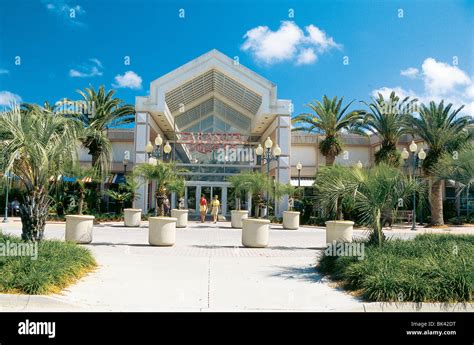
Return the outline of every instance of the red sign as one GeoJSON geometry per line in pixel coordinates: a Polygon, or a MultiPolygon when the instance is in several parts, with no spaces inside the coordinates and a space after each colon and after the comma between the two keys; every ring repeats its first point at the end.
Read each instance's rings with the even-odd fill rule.
{"type": "Polygon", "coordinates": [[[248,136],[237,133],[214,133],[192,132],[181,132],[177,134],[177,143],[187,145],[191,151],[195,151],[203,153],[211,152],[220,148],[225,148],[226,146],[234,148],[238,145],[243,145],[248,143],[248,136]]]}

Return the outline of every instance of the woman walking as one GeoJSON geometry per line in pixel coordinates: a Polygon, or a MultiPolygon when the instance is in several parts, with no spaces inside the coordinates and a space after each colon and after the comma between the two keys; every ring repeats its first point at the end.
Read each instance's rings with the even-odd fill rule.
{"type": "Polygon", "coordinates": [[[213,217],[214,224],[218,223],[217,222],[219,210],[220,204],[220,203],[216,194],[215,196],[211,203],[211,214],[213,217]]]}
{"type": "Polygon", "coordinates": [[[200,203],[200,209],[201,223],[204,223],[207,211],[207,201],[204,195],[202,193],[200,203]]]}

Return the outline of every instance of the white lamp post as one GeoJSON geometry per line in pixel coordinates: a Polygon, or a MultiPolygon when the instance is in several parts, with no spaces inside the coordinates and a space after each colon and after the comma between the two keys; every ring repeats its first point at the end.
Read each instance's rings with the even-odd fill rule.
{"type": "MultiPolygon", "coordinates": [[[[260,143],[255,151],[257,156],[261,156],[263,163],[267,165],[267,175],[269,178],[270,170],[270,162],[273,160],[277,161],[281,154],[281,149],[278,144],[273,145],[273,141],[268,136],[264,143],[265,149],[265,153],[260,143]],[[272,149],[273,146],[273,151],[272,149]]],[[[267,212],[266,217],[269,218],[269,212],[270,186],[268,186],[267,195],[267,212]]]]}
{"type": "MultiPolygon", "coordinates": [[[[418,146],[413,139],[409,147],[409,151],[404,147],[401,153],[402,158],[408,165],[408,170],[410,167],[410,162],[409,158],[411,153],[413,157],[411,161],[413,178],[416,179],[416,170],[419,163],[423,161],[426,157],[426,153],[422,147],[417,153],[418,146]]],[[[416,193],[414,190],[412,198],[412,226],[411,230],[416,231],[416,193]]],[[[422,221],[422,217],[420,220],[422,221]]]]}

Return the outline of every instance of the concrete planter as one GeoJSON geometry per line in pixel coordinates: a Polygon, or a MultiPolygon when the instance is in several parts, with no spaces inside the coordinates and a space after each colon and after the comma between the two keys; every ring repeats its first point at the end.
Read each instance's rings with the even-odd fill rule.
{"type": "Polygon", "coordinates": [[[175,244],[176,236],[176,225],[177,219],[169,217],[149,217],[149,244],[156,246],[172,246],[175,244]]]}
{"type": "Polygon", "coordinates": [[[242,243],[245,247],[260,248],[267,247],[269,239],[269,225],[270,221],[266,219],[258,219],[248,218],[246,219],[242,219],[242,243]]]}
{"type": "Polygon", "coordinates": [[[94,216],[84,215],[66,215],[66,226],[65,237],[66,241],[71,241],[80,244],[87,244],[92,242],[93,222],[95,218],[94,216]]]}
{"type": "Polygon", "coordinates": [[[124,225],[127,227],[139,227],[141,223],[141,214],[142,210],[140,209],[124,209],[124,225]]]}
{"type": "Polygon", "coordinates": [[[242,220],[248,218],[248,210],[232,210],[231,213],[231,224],[232,228],[242,228],[242,220]]]}
{"type": "Polygon", "coordinates": [[[188,212],[190,212],[186,209],[172,209],[171,212],[171,217],[176,218],[177,220],[176,227],[179,228],[183,228],[187,227],[188,223],[188,212]]]}
{"type": "Polygon", "coordinates": [[[300,220],[300,212],[288,211],[284,211],[283,214],[283,228],[286,229],[292,230],[296,230],[299,228],[300,220]]]}
{"type": "Polygon", "coordinates": [[[326,243],[329,244],[334,241],[339,242],[352,242],[353,228],[354,222],[350,221],[328,221],[324,224],[326,224],[326,243]]]}

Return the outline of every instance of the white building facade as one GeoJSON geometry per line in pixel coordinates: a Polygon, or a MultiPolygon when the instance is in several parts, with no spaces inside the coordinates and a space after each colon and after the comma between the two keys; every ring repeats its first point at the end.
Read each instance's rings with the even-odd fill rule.
{"type": "MultiPolygon", "coordinates": [[[[221,201],[223,214],[228,214],[235,206],[235,199],[227,178],[243,171],[267,171],[266,163],[255,155],[255,148],[269,137],[281,150],[280,158],[270,162],[270,175],[279,182],[287,184],[290,180],[291,120],[292,103],[288,100],[277,99],[277,88],[274,84],[230,58],[216,50],[212,50],[165,75],[157,79],[150,84],[149,96],[136,98],[136,118],[134,138],[134,148],[135,164],[143,164],[151,158],[146,146],[154,145],[156,137],[161,137],[163,141],[161,146],[155,146],[151,156],[174,161],[186,181],[184,201],[191,214],[197,213],[200,196],[204,194],[207,199],[217,195],[221,201]],[[162,151],[167,142],[172,149],[168,155],[162,151]]],[[[143,183],[139,192],[141,197],[135,202],[135,207],[147,210],[153,207],[154,183],[143,183]]],[[[279,212],[287,209],[287,200],[281,200],[278,206],[279,212]]],[[[171,206],[175,207],[177,203],[177,195],[171,195],[171,206]]],[[[247,205],[252,200],[246,199],[247,205]]]]}

